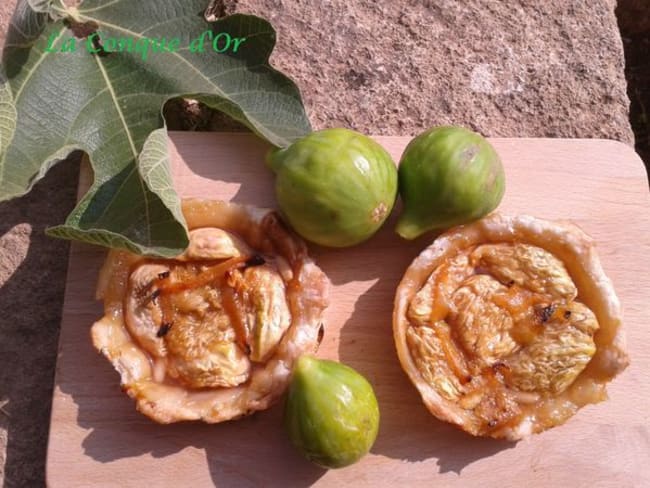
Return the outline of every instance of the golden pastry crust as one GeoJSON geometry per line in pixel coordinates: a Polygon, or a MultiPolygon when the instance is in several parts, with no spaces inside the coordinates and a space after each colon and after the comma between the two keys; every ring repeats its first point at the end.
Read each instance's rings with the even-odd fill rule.
{"type": "Polygon", "coordinates": [[[224,202],[193,199],[183,201],[183,211],[190,233],[190,245],[184,253],[173,260],[155,259],[111,249],[100,273],[96,296],[104,302],[105,315],[91,327],[92,343],[113,365],[120,374],[123,390],[136,401],[137,409],[159,423],[193,420],[215,423],[243,416],[269,407],[287,388],[294,360],[304,353],[314,353],[320,341],[323,312],[328,303],[329,280],[308,256],[305,243],[285,229],[273,211],[224,202]]]}
{"type": "Polygon", "coordinates": [[[625,369],[628,363],[621,323],[621,308],[611,282],[602,269],[591,238],[573,224],[547,221],[524,215],[512,217],[493,214],[479,221],[452,229],[439,237],[411,263],[397,289],[393,317],[394,338],[400,363],[432,414],[473,434],[516,440],[565,422],[582,406],[606,399],[605,384],[625,369]]]}

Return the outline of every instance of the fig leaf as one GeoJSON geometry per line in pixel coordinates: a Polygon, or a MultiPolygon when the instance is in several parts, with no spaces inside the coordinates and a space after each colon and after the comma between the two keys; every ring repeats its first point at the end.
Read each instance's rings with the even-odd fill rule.
{"type": "MultiPolygon", "coordinates": [[[[94,183],[64,223],[48,230],[49,235],[129,250],[146,255],[174,256],[188,245],[187,231],[180,207],[180,200],[172,185],[165,123],[161,113],[166,100],[182,96],[192,97],[238,120],[272,144],[283,147],[311,131],[297,86],[267,63],[275,42],[275,31],[267,21],[254,16],[238,14],[208,23],[203,14],[207,0],[167,0],[147,1],[119,0],[88,0],[73,8],[57,0],[19,0],[8,32],[0,73],[0,201],[22,196],[59,161],[76,149],[87,153],[94,172],[94,183]],[[236,48],[218,52],[210,41],[223,32],[232,39],[243,39],[236,48]],[[190,49],[192,42],[208,30],[202,49],[190,49]],[[147,39],[158,40],[165,38],[169,50],[156,49],[147,39]],[[122,38],[124,49],[114,49],[122,38]],[[133,47],[128,51],[129,38],[133,47]]],[[[223,34],[218,48],[222,50],[228,38],[223,34]]]]}

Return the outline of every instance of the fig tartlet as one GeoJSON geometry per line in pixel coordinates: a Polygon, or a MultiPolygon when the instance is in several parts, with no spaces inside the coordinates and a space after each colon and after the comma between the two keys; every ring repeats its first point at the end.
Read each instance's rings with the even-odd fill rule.
{"type": "Polygon", "coordinates": [[[440,236],[411,263],[397,289],[393,318],[394,337],[400,362],[432,414],[474,435],[517,440],[563,423],[585,405],[606,399],[605,384],[626,368],[628,362],[621,325],[621,308],[610,279],[604,274],[591,238],[573,224],[546,221],[528,216],[509,217],[493,214],[474,223],[454,228],[440,236]]]}
{"type": "Polygon", "coordinates": [[[137,409],[157,422],[166,423],[187,420],[200,420],[210,423],[225,421],[268,408],[287,388],[294,361],[303,353],[314,353],[322,336],[322,314],[328,303],[329,280],[308,256],[305,244],[285,227],[273,211],[231,203],[195,199],[183,201],[183,211],[190,233],[190,245],[183,254],[173,259],[150,258],[119,250],[110,251],[99,277],[97,297],[104,300],[105,316],[93,325],[91,334],[94,346],[109,359],[119,373],[123,390],[136,401],[137,409]]]}

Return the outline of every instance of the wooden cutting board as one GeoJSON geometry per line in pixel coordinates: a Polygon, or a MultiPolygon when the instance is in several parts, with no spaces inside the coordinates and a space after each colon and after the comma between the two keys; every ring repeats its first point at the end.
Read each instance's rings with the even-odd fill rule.
{"type": "MultiPolygon", "coordinates": [[[[427,411],[398,363],[392,339],[391,316],[394,291],[406,266],[432,239],[428,236],[407,244],[393,233],[394,216],[379,234],[363,245],[345,250],[310,249],[333,283],[331,305],[326,314],[326,334],[318,356],[338,359],[356,368],[374,384],[381,411],[380,433],[371,453],[355,466],[328,472],[306,462],[291,446],[281,425],[282,403],[246,419],[215,425],[193,423],[157,425],[135,411],[133,403],[120,391],[118,375],[90,344],[89,326],[102,315],[102,305],[94,300],[95,281],[105,251],[76,243],[71,250],[53,400],[47,463],[48,486],[59,488],[114,486],[118,487],[291,486],[424,486],[539,487],[572,486],[650,487],[650,196],[644,166],[630,147],[605,140],[492,139],[505,164],[508,188],[500,209],[504,213],[526,213],[549,219],[571,219],[595,238],[605,270],[612,279],[623,304],[631,365],[609,388],[610,401],[582,409],[568,424],[516,444],[472,437],[436,420],[427,411]]],[[[171,133],[175,187],[182,196],[232,200],[262,206],[274,206],[273,177],[262,161],[268,146],[250,134],[171,133]]],[[[398,162],[408,137],[377,137],[398,162]]],[[[81,185],[88,185],[89,175],[86,170],[81,185]]]]}

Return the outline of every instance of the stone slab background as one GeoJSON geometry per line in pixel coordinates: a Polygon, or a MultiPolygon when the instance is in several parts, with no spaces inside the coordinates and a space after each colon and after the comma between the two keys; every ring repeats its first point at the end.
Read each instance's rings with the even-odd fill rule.
{"type": "MultiPolygon", "coordinates": [[[[386,0],[222,0],[217,7],[222,13],[243,12],[259,14],[269,19],[278,31],[278,45],[272,61],[299,84],[314,128],[345,126],[372,134],[414,134],[435,124],[463,124],[489,136],[590,137],[617,139],[631,144],[633,138],[629,123],[622,45],[614,14],[615,0],[515,0],[501,3],[488,0],[411,0],[398,2],[386,0]]],[[[26,197],[0,204],[0,477],[5,487],[42,486],[50,400],[67,260],[68,243],[44,237],[45,227],[61,222],[74,205],[78,163],[73,160],[60,164],[26,197]]],[[[194,104],[179,104],[170,114],[171,127],[209,128],[232,127],[194,104]]],[[[0,47],[16,0],[0,0],[0,47]]]]}
{"type": "Polygon", "coordinates": [[[625,56],[625,72],[628,83],[628,94],[630,101],[630,121],[635,137],[635,149],[644,161],[647,169],[650,174],[650,0],[619,0],[616,11],[623,41],[625,56]]]}
{"type": "Polygon", "coordinates": [[[507,2],[446,0],[366,1],[225,0],[225,12],[253,13],[267,17],[278,30],[278,49],[274,57],[275,65],[291,75],[302,89],[311,120],[316,127],[342,125],[369,133],[392,134],[413,134],[425,127],[438,124],[461,124],[483,133],[495,136],[604,137],[632,142],[632,134],[629,127],[621,41],[614,14],[615,0],[577,1],[550,1],[522,0],[507,2]]]}

